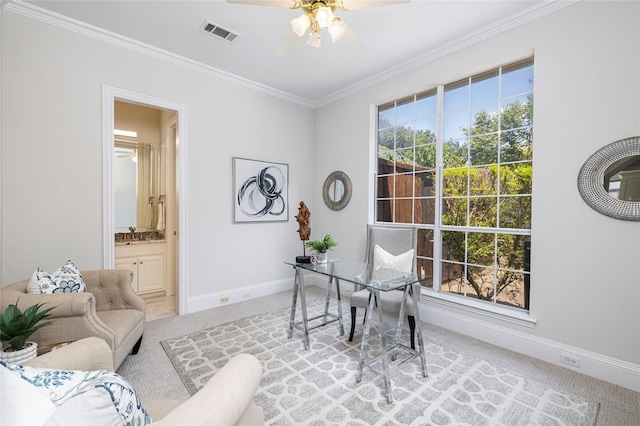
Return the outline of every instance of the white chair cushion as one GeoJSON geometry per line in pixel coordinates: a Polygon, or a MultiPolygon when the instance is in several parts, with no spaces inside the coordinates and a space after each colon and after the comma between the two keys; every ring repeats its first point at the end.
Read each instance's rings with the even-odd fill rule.
{"type": "MultiPolygon", "coordinates": [[[[377,245],[374,245],[373,262],[373,267],[389,268],[407,272],[411,272],[413,268],[414,256],[414,249],[411,249],[406,252],[396,256],[391,254],[377,245]]],[[[402,291],[393,291],[381,294],[383,311],[399,311],[402,298],[402,291]]],[[[369,301],[369,291],[365,289],[352,293],[350,305],[359,308],[367,308],[369,301]]],[[[414,315],[413,305],[410,303],[406,303],[407,315],[414,315]]]]}
{"type": "Polygon", "coordinates": [[[374,247],[373,260],[373,266],[388,268],[399,270],[405,272],[411,272],[413,268],[414,254],[414,249],[411,249],[406,252],[399,255],[395,256],[385,250],[376,244],[374,247]]]}

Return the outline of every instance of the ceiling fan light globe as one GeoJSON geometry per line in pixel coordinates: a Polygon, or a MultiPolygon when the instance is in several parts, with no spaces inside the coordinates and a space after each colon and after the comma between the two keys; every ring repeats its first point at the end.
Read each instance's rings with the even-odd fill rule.
{"type": "Polygon", "coordinates": [[[316,47],[319,48],[321,45],[321,39],[320,35],[313,32],[312,31],[309,35],[308,39],[306,44],[312,47],[316,47]]]}
{"type": "Polygon", "coordinates": [[[324,28],[328,27],[331,23],[334,17],[333,13],[329,7],[321,6],[314,9],[315,14],[315,18],[318,23],[320,27],[324,28]]]}
{"type": "Polygon", "coordinates": [[[342,20],[336,17],[331,23],[327,29],[331,37],[333,43],[338,41],[346,34],[347,30],[346,26],[342,20]]]}
{"type": "Polygon", "coordinates": [[[291,26],[294,32],[301,38],[310,26],[310,23],[308,18],[306,15],[302,15],[297,18],[293,19],[291,22],[291,26]]]}

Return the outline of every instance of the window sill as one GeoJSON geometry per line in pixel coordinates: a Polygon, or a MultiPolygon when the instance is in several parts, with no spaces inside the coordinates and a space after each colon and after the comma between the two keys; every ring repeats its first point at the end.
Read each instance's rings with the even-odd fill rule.
{"type": "Polygon", "coordinates": [[[454,308],[459,310],[492,318],[530,328],[534,328],[537,321],[531,317],[529,312],[520,309],[504,306],[492,304],[469,298],[445,293],[440,293],[428,288],[422,288],[421,300],[438,305],[454,308]]]}

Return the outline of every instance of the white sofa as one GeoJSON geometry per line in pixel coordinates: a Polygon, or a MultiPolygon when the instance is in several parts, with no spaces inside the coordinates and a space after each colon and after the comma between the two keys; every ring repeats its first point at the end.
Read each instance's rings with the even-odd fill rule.
{"type": "MultiPolygon", "coordinates": [[[[234,357],[210,379],[202,389],[186,401],[168,400],[149,400],[142,398],[142,403],[153,421],[153,425],[260,425],[264,424],[264,414],[262,408],[254,404],[254,396],[262,376],[262,366],[255,356],[247,354],[239,354],[234,357]]],[[[33,367],[91,371],[96,370],[112,370],[112,353],[108,344],[100,338],[88,337],[24,363],[24,365],[33,367]]]]}

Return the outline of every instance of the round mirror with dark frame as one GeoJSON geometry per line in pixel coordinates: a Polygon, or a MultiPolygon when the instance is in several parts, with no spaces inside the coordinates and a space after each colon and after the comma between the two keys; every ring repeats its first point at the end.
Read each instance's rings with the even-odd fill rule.
{"type": "Polygon", "coordinates": [[[610,144],[595,152],[583,165],[578,176],[578,188],[581,196],[588,205],[598,212],[613,218],[632,221],[640,221],[640,137],[631,137],[610,144]]]}
{"type": "Polygon", "coordinates": [[[351,182],[348,176],[343,171],[334,171],[326,179],[323,186],[323,198],[326,205],[333,210],[341,210],[347,205],[351,198],[352,188],[351,182]]]}

